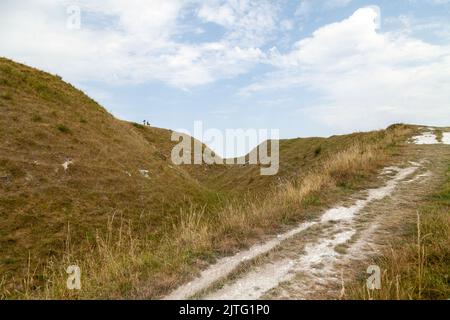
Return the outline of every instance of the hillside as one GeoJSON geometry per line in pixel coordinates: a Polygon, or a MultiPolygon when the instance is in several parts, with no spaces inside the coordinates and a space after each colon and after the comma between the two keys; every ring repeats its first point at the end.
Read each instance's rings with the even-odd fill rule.
{"type": "Polygon", "coordinates": [[[131,222],[149,237],[157,237],[158,226],[175,214],[179,214],[180,207],[188,206],[192,203],[207,203],[214,195],[203,187],[182,168],[170,165],[170,159],[159,151],[170,147],[170,140],[162,139],[171,134],[169,130],[145,127],[115,119],[93,100],[57,77],[1,58],[0,63],[0,216],[0,272],[13,271],[26,267],[29,253],[32,260],[46,258],[61,251],[66,239],[69,225],[73,243],[94,238],[97,229],[104,230],[108,220],[113,214],[131,222]]]}
{"type": "Polygon", "coordinates": [[[268,175],[260,175],[260,165],[250,165],[212,166],[207,173],[202,175],[202,171],[195,170],[190,173],[211,189],[225,191],[235,196],[246,193],[251,193],[264,194],[273,188],[293,179],[301,179],[307,174],[319,168],[322,162],[339,152],[348,148],[355,144],[366,143],[369,141],[375,141],[379,138],[380,132],[367,132],[363,133],[356,133],[325,138],[318,137],[289,139],[282,139],[279,141],[280,153],[280,166],[277,175],[272,176],[268,175]]]}
{"type": "Polygon", "coordinates": [[[370,186],[340,199],[331,206],[319,209],[307,219],[268,239],[216,261],[187,283],[178,287],[164,298],[169,299],[262,300],[333,299],[415,299],[448,299],[450,292],[448,283],[450,244],[450,187],[450,131],[446,128],[422,128],[423,134],[416,136],[408,143],[397,147],[401,152],[394,164],[379,171],[376,181],[370,186]],[[369,269],[376,269],[380,269],[380,281],[376,288],[367,287],[369,269]]]}
{"type": "Polygon", "coordinates": [[[56,76],[1,58],[0,69],[0,297],[82,297],[87,298],[160,297],[179,284],[191,278],[205,264],[258,241],[264,236],[275,233],[291,224],[308,218],[314,210],[331,205],[340,198],[371,183],[379,168],[390,162],[398,152],[397,146],[417,131],[416,127],[401,125],[392,126],[386,130],[322,138],[303,138],[280,141],[280,173],[275,176],[260,176],[258,165],[204,165],[174,166],[169,159],[174,143],[170,141],[171,131],[117,120],[91,98],[56,76]],[[65,285],[65,268],[74,262],[84,269],[84,290],[80,293],[67,292],[65,285]]]}

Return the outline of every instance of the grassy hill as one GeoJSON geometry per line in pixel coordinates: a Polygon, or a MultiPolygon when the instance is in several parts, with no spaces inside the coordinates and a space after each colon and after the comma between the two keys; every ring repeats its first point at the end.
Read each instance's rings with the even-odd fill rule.
{"type": "Polygon", "coordinates": [[[380,132],[364,132],[345,135],[334,136],[327,138],[316,137],[308,138],[285,139],[279,140],[280,152],[280,166],[278,174],[273,176],[267,175],[260,175],[260,169],[261,165],[244,165],[212,166],[207,173],[202,175],[203,171],[195,170],[190,173],[212,190],[220,191],[225,191],[235,196],[249,193],[264,194],[273,188],[293,179],[301,180],[304,176],[320,167],[323,161],[356,144],[363,144],[369,142],[376,142],[380,137],[380,132]]]}
{"type": "Polygon", "coordinates": [[[207,203],[215,195],[203,187],[184,170],[180,167],[170,165],[170,159],[161,152],[170,148],[170,131],[142,126],[115,119],[93,100],[57,77],[1,58],[0,63],[0,215],[0,272],[15,271],[26,266],[29,252],[33,260],[58,253],[64,245],[69,224],[73,241],[94,238],[97,229],[103,230],[112,214],[134,222],[134,226],[151,237],[157,237],[157,227],[190,203],[207,203]],[[65,170],[63,163],[69,165],[65,170]]]}
{"type": "Polygon", "coordinates": [[[205,263],[256,241],[264,234],[273,233],[287,224],[307,218],[309,209],[330,204],[340,196],[369,183],[379,167],[389,162],[398,145],[414,132],[414,127],[399,125],[380,131],[322,138],[280,140],[280,173],[275,176],[260,176],[259,165],[204,165],[174,166],[169,159],[174,143],[170,139],[171,131],[117,120],[85,94],[55,76],[0,57],[0,297],[51,297],[88,298],[159,297],[178,284],[190,278],[205,263]],[[65,268],[75,262],[83,269],[83,292],[68,292],[65,287],[65,268]]]}

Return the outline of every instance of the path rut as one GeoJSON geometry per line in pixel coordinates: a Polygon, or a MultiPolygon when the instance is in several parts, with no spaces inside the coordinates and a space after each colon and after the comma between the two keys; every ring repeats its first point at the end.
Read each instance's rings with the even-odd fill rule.
{"type": "MultiPolygon", "coordinates": [[[[382,233],[382,226],[386,217],[381,211],[396,210],[392,204],[390,208],[383,207],[383,203],[387,203],[386,199],[400,197],[409,190],[423,190],[426,181],[434,178],[432,159],[424,157],[419,161],[406,162],[400,167],[388,167],[380,172],[379,177],[384,181],[381,187],[370,189],[354,195],[351,205],[335,207],[326,211],[316,219],[299,225],[295,228],[264,243],[256,245],[233,256],[222,258],[202,272],[198,278],[178,288],[164,299],[186,299],[190,298],[205,299],[307,299],[320,297],[323,292],[327,292],[327,298],[338,298],[343,288],[345,266],[356,260],[364,260],[377,253],[377,241],[382,233]]],[[[408,148],[431,148],[443,150],[449,146],[412,146],[408,148]]]]}

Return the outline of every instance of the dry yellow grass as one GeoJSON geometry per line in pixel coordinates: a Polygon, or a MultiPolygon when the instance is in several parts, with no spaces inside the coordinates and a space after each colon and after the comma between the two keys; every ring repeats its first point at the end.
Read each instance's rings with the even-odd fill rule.
{"type": "Polygon", "coordinates": [[[44,274],[47,280],[45,287],[33,288],[32,280],[25,283],[25,289],[20,292],[8,292],[3,295],[24,298],[153,298],[160,297],[182,281],[190,277],[199,261],[207,261],[214,256],[216,252],[229,252],[250,241],[262,233],[270,233],[287,221],[304,219],[304,201],[313,194],[319,197],[329,191],[337,188],[340,183],[350,180],[361,172],[374,172],[387,162],[389,155],[389,146],[404,139],[411,134],[411,129],[401,127],[378,132],[378,138],[365,144],[358,143],[326,159],[312,171],[282,185],[268,193],[265,197],[251,196],[244,200],[232,201],[213,215],[205,213],[204,207],[193,206],[181,212],[178,219],[166,227],[166,234],[157,245],[152,245],[133,235],[131,225],[122,220],[118,229],[112,218],[108,222],[108,232],[103,236],[98,235],[89,252],[85,252],[81,257],[73,255],[68,244],[64,258],[61,262],[51,261],[47,266],[44,274]],[[81,267],[83,288],[80,292],[70,292],[65,287],[65,267],[74,263],[81,267]]]}
{"type": "MultiPolygon", "coordinates": [[[[91,248],[97,246],[97,234],[106,239],[108,232],[108,219],[114,214],[129,222],[135,236],[142,242],[148,242],[155,246],[166,233],[161,227],[171,224],[179,215],[181,210],[187,210],[192,202],[199,205],[211,204],[208,209],[217,202],[218,192],[207,189],[181,167],[173,167],[165,151],[171,149],[170,130],[141,126],[116,119],[103,108],[83,93],[57,77],[0,57],[0,94],[7,93],[8,100],[0,97],[0,279],[6,292],[24,292],[33,287],[39,288],[45,284],[47,277],[43,270],[48,261],[62,261],[66,253],[67,224],[70,225],[71,253],[73,257],[85,257],[91,253],[91,248]],[[142,168],[149,171],[148,179],[139,172],[142,168]],[[62,164],[72,159],[72,164],[65,169],[62,164]],[[31,279],[24,284],[21,279],[26,277],[28,272],[31,279]]],[[[115,229],[120,229],[119,218],[113,221],[115,229]]]]}
{"type": "Polygon", "coordinates": [[[439,191],[430,196],[418,209],[416,213],[416,218],[405,216],[403,228],[412,230],[396,236],[389,247],[381,252],[381,256],[374,259],[373,263],[379,265],[382,272],[381,277],[381,288],[377,290],[368,290],[364,281],[355,281],[347,286],[346,299],[390,300],[445,299],[450,299],[450,220],[450,164],[449,164],[446,181],[439,191]]]}
{"type": "Polygon", "coordinates": [[[207,167],[199,166],[173,168],[167,155],[171,149],[170,130],[148,128],[116,120],[87,96],[53,76],[0,58],[0,90],[5,93],[0,100],[0,134],[8,139],[0,140],[0,189],[0,211],[5,217],[0,223],[0,270],[6,270],[7,276],[0,276],[0,295],[4,298],[156,298],[193,276],[200,266],[220,255],[229,253],[258,240],[261,235],[274,233],[285,224],[306,219],[307,208],[333,201],[340,195],[361,185],[386,163],[396,143],[404,141],[415,129],[400,125],[381,131],[323,138],[285,140],[280,142],[281,183],[274,177],[260,177],[258,166],[207,167]],[[82,290],[77,292],[68,291],[65,286],[67,277],[65,270],[71,264],[78,264],[82,271],[82,290]],[[75,164],[65,173],[61,166],[66,157],[75,157],[75,164]],[[140,176],[137,171],[142,168],[152,171],[151,180],[140,176]],[[234,189],[238,196],[228,196],[234,189]]]}

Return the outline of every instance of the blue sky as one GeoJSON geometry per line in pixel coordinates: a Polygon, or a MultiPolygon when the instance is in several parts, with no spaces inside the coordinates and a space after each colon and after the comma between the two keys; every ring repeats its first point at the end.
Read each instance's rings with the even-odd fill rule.
{"type": "Polygon", "coordinates": [[[194,121],[201,120],[206,128],[255,128],[280,129],[281,138],[304,136],[321,136],[382,128],[394,122],[405,122],[432,125],[450,125],[450,0],[414,0],[380,1],[336,0],[313,1],[217,0],[204,1],[194,0],[68,1],[46,0],[24,1],[2,0],[0,4],[0,55],[60,75],[98,101],[118,118],[139,122],[146,118],[153,126],[175,129],[184,128],[192,131],[194,121]],[[80,27],[72,25],[75,10],[80,10],[80,27]]]}

